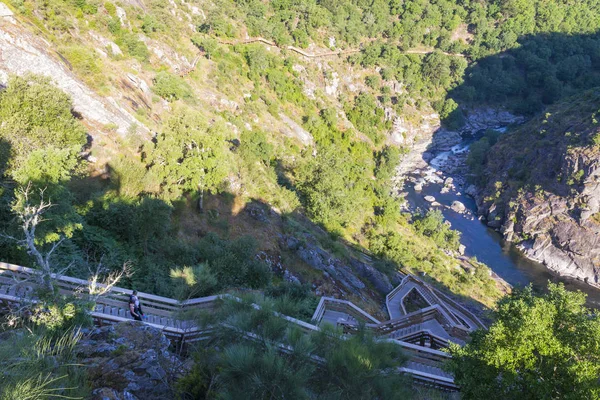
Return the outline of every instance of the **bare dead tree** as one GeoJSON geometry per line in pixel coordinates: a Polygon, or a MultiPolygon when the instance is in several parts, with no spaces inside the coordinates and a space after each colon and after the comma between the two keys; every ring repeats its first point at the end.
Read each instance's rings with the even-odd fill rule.
{"type": "Polygon", "coordinates": [[[130,277],[133,271],[132,267],[132,263],[128,261],[124,263],[121,269],[117,270],[110,270],[102,264],[103,258],[102,256],[94,271],[89,266],[90,277],[88,280],[87,290],[91,299],[95,302],[100,297],[110,293],[113,289],[123,277],[130,277]]]}
{"type": "Polygon", "coordinates": [[[56,249],[61,245],[65,238],[61,237],[57,242],[53,243],[50,249],[45,253],[41,251],[36,243],[36,229],[45,220],[43,216],[53,205],[50,201],[46,201],[44,197],[45,193],[45,189],[40,189],[40,201],[33,204],[31,200],[31,183],[24,188],[19,188],[18,195],[18,200],[14,208],[22,230],[24,234],[24,238],[20,239],[4,234],[1,235],[6,238],[14,241],[19,245],[26,247],[29,255],[33,257],[40,269],[40,274],[36,276],[39,284],[51,293],[54,293],[53,279],[53,275],[61,275],[72,265],[70,264],[61,270],[54,270],[51,262],[51,258],[56,249]]]}

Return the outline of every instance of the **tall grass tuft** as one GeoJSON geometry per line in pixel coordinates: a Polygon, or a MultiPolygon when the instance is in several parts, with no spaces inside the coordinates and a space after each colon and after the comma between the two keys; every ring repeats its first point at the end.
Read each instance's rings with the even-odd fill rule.
{"type": "Polygon", "coordinates": [[[6,340],[0,342],[0,368],[2,376],[0,380],[0,400],[71,399],[84,399],[87,394],[86,376],[75,362],[74,350],[83,335],[79,329],[70,329],[57,336],[47,332],[32,332],[16,331],[6,340]]]}

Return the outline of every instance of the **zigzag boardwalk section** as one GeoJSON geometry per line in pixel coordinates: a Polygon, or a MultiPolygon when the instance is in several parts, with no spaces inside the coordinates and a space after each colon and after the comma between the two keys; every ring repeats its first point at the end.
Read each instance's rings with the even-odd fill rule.
{"type": "MultiPolygon", "coordinates": [[[[406,275],[400,284],[385,298],[391,320],[381,322],[349,301],[322,297],[310,324],[284,315],[279,316],[298,326],[307,333],[319,331],[321,325],[330,324],[338,327],[348,334],[356,332],[362,323],[382,340],[389,341],[402,347],[410,360],[398,371],[412,375],[415,383],[450,391],[458,390],[451,375],[440,368],[451,357],[441,350],[451,341],[462,344],[471,330],[485,327],[473,314],[440,292],[411,275],[406,275]],[[417,290],[430,306],[407,314],[403,302],[411,290],[417,290]]],[[[193,321],[182,319],[185,311],[210,311],[218,307],[219,301],[227,297],[236,299],[229,295],[217,295],[182,301],[140,292],[138,296],[142,302],[146,316],[144,323],[159,329],[170,339],[176,341],[179,345],[199,340],[207,333],[197,326],[193,321]]],[[[0,262],[0,303],[5,310],[27,302],[36,302],[34,277],[39,273],[33,269],[0,262]]],[[[132,319],[129,313],[128,301],[131,290],[114,286],[108,293],[97,298],[91,315],[97,325],[112,324],[132,319]]],[[[52,277],[61,295],[89,295],[88,281],[61,275],[52,277]]]]}

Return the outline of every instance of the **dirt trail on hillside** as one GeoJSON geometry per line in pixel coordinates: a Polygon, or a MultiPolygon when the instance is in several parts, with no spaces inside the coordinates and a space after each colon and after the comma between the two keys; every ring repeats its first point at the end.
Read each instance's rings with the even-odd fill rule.
{"type": "MultiPolygon", "coordinates": [[[[362,44],[359,48],[316,53],[310,53],[304,50],[294,46],[279,46],[274,42],[261,37],[251,38],[243,40],[232,41],[222,40],[217,41],[222,44],[231,45],[249,44],[258,42],[281,49],[285,49],[293,51],[303,56],[310,58],[317,58],[331,56],[336,56],[357,53],[363,50],[362,44]]],[[[403,54],[423,54],[423,55],[432,53],[436,50],[418,49],[402,51],[403,54]]],[[[442,54],[449,56],[461,57],[465,57],[463,54],[455,53],[442,52],[442,54]]]]}

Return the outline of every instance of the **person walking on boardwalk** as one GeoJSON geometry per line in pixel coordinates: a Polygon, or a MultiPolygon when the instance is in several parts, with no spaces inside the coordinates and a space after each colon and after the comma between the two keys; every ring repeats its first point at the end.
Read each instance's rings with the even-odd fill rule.
{"type": "Polygon", "coordinates": [[[144,316],[139,299],[137,296],[137,290],[134,290],[130,296],[129,299],[129,307],[131,315],[135,320],[142,321],[142,317],[144,316]]]}

